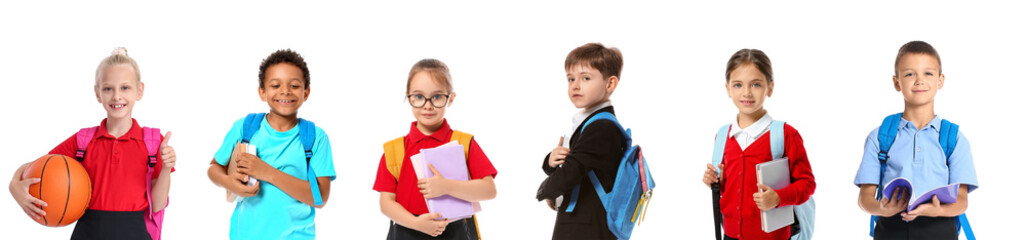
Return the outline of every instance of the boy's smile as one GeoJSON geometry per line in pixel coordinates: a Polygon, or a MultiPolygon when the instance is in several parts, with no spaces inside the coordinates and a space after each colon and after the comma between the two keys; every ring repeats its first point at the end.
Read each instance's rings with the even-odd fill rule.
{"type": "Polygon", "coordinates": [[[896,67],[896,74],[893,78],[894,86],[896,90],[901,92],[907,105],[912,106],[922,106],[932,104],[937,91],[943,87],[944,75],[941,73],[939,61],[933,56],[926,54],[907,54],[901,58],[896,67]]]}
{"type": "Polygon", "coordinates": [[[292,64],[286,63],[278,63],[267,68],[263,86],[258,89],[262,100],[268,103],[271,109],[270,112],[281,116],[296,116],[299,108],[309,95],[309,89],[304,83],[302,70],[298,67],[292,64]]]}

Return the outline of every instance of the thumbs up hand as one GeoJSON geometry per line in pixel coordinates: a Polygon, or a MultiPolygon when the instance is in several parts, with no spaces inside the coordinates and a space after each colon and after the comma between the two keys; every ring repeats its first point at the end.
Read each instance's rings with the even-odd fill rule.
{"type": "Polygon", "coordinates": [[[163,141],[161,142],[159,150],[161,158],[163,161],[162,172],[170,172],[173,167],[175,166],[176,162],[176,154],[173,147],[169,146],[169,140],[171,139],[172,133],[169,131],[164,137],[163,141]]]}

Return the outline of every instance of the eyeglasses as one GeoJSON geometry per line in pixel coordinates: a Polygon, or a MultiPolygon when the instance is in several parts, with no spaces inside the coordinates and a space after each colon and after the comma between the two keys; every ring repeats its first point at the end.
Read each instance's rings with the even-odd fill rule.
{"type": "Polygon", "coordinates": [[[436,108],[443,108],[447,106],[451,94],[436,94],[429,97],[425,96],[422,94],[411,94],[406,96],[407,99],[412,107],[419,108],[424,107],[427,102],[431,102],[431,105],[436,108]]]}

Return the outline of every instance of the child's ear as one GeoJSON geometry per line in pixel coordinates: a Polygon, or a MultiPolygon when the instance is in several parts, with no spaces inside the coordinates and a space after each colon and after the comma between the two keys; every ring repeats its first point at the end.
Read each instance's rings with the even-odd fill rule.
{"type": "Polygon", "coordinates": [[[308,99],[310,94],[311,89],[307,87],[307,88],[304,89],[304,101],[308,99]]]}
{"type": "Polygon", "coordinates": [[[95,86],[94,89],[94,93],[96,97],[97,102],[102,104],[102,102],[99,91],[99,86],[95,86]]]}
{"type": "Polygon", "coordinates": [[[451,92],[449,99],[448,97],[448,102],[446,106],[451,106],[456,96],[456,94],[454,91],[452,94],[451,92]]]}
{"type": "Polygon", "coordinates": [[[768,85],[767,96],[768,97],[772,97],[773,92],[775,83],[774,81],[769,81],[768,85]]]}
{"type": "Polygon", "coordinates": [[[901,87],[899,82],[898,77],[897,75],[893,76],[892,77],[893,85],[896,91],[899,92],[901,91],[901,87]]]}
{"type": "Polygon", "coordinates": [[[258,93],[260,98],[263,102],[267,102],[267,98],[265,96],[265,89],[262,87],[258,87],[258,93]]]}
{"type": "Polygon", "coordinates": [[[733,98],[732,93],[731,95],[730,81],[726,82],[724,86],[725,86],[725,90],[728,96],[728,98],[733,98]]]}
{"type": "Polygon", "coordinates": [[[606,88],[607,94],[611,94],[616,88],[618,86],[618,82],[619,80],[617,76],[612,76],[608,78],[608,79],[606,88]]]}
{"type": "Polygon", "coordinates": [[[939,81],[937,85],[937,90],[943,89],[942,88],[944,84],[945,76],[942,72],[939,77],[939,81]]]}
{"type": "Polygon", "coordinates": [[[136,101],[138,101],[142,99],[144,92],[145,85],[143,82],[139,82],[138,85],[138,95],[136,101]]]}

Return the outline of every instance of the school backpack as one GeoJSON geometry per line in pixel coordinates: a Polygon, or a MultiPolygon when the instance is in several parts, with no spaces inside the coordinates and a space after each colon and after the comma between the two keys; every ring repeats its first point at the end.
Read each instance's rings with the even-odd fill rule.
{"type": "MultiPolygon", "coordinates": [[[[880,180],[877,189],[878,190],[876,196],[877,200],[882,198],[883,183],[886,164],[889,158],[888,152],[893,144],[897,135],[898,128],[901,121],[902,113],[896,113],[885,118],[878,131],[879,150],[878,155],[878,159],[880,162],[880,180]]],[[[957,143],[958,131],[959,126],[946,120],[942,120],[939,135],[939,142],[945,154],[946,158],[950,157],[957,143]]],[[[975,240],[975,235],[965,214],[963,213],[957,217],[956,226],[957,231],[963,231],[967,239],[971,240],[975,240]]],[[[870,236],[874,236],[875,232],[875,226],[879,216],[872,215],[870,225],[870,236]]]]}
{"type": "MultiPolygon", "coordinates": [[[[399,137],[385,143],[383,146],[387,169],[396,180],[398,182],[405,155],[405,137],[399,137]]],[[[451,133],[450,141],[456,141],[464,147],[465,159],[469,161],[469,152],[471,140],[472,140],[474,135],[454,130],[452,134],[451,133]]],[[[481,239],[477,221],[476,214],[469,218],[462,220],[468,225],[468,229],[473,229],[470,232],[470,239],[481,239]]],[[[480,208],[479,207],[478,203],[474,203],[476,209],[480,208]]]]}
{"type": "MultiPolygon", "coordinates": [[[[316,135],[316,129],[314,123],[301,118],[299,118],[299,137],[303,146],[307,165],[307,180],[310,186],[314,205],[324,205],[319,188],[317,177],[310,163],[313,155],[312,149],[316,135]]],[[[265,113],[251,113],[246,116],[243,127],[241,142],[249,144],[252,137],[261,126],[261,123],[264,121],[265,113]]]]}
{"type": "MultiPolygon", "coordinates": [[[[625,137],[628,148],[620,162],[612,189],[607,193],[593,170],[588,171],[588,176],[606,212],[606,220],[609,230],[619,239],[629,239],[635,225],[639,225],[647,209],[647,203],[650,201],[655,184],[647,163],[642,154],[640,146],[632,144],[631,130],[623,128],[612,113],[602,112],[597,114],[582,125],[581,129],[582,133],[586,127],[597,120],[607,120],[613,122],[625,137]]],[[[573,190],[566,212],[573,212],[578,199],[580,185],[576,185],[573,190]]]]}
{"type": "MultiPolygon", "coordinates": [[[[791,240],[807,240],[811,239],[814,231],[815,219],[815,202],[812,196],[804,203],[794,206],[795,223],[790,226],[791,230],[791,240]]],[[[785,143],[784,130],[784,122],[780,121],[772,121],[769,130],[770,137],[771,151],[773,159],[778,159],[784,157],[784,147],[785,143]]],[[[718,169],[718,165],[722,162],[725,148],[731,124],[727,124],[720,128],[716,136],[715,144],[711,164],[718,169]]],[[[720,187],[717,182],[712,185],[712,197],[716,239],[718,240],[722,239],[721,229],[723,220],[720,210],[720,187]]]]}
{"type": "MultiPolygon", "coordinates": [[[[148,158],[146,180],[145,178],[146,188],[146,197],[148,204],[152,207],[153,203],[151,197],[152,181],[151,181],[155,165],[159,164],[157,160],[157,156],[161,142],[160,130],[156,128],[143,127],[143,138],[147,151],[148,158]]],[[[155,212],[148,210],[144,217],[145,224],[147,231],[153,240],[160,240],[162,226],[164,215],[165,208],[155,212]]],[[[99,128],[98,126],[83,128],[76,134],[77,150],[75,156],[78,161],[84,161],[86,150],[88,145],[99,128]]]]}

